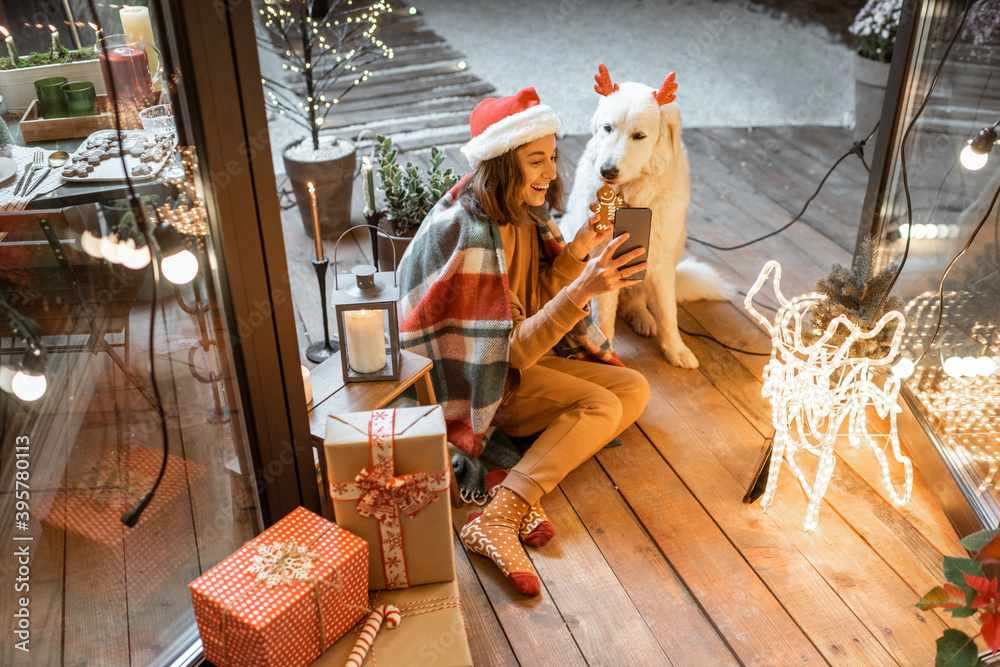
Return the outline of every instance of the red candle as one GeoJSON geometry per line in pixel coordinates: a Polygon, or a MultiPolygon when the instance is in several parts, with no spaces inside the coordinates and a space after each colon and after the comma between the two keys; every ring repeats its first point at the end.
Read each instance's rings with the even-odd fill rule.
{"type": "Polygon", "coordinates": [[[127,101],[142,104],[148,102],[152,95],[152,86],[148,68],[148,59],[145,51],[134,45],[113,46],[101,52],[102,70],[109,95],[113,89],[119,101],[127,101]]]}

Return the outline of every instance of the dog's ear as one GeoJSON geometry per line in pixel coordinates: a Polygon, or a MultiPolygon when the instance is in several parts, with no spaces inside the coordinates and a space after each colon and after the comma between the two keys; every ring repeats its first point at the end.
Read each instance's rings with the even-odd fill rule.
{"type": "Polygon", "coordinates": [[[663,142],[665,147],[669,147],[669,150],[675,154],[679,154],[682,150],[681,137],[681,123],[680,112],[676,105],[671,104],[659,107],[660,117],[660,134],[657,141],[659,143],[663,142]]]}

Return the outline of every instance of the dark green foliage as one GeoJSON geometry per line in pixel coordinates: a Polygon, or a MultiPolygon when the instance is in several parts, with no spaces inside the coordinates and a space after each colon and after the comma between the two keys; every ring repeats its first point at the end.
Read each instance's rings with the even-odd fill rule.
{"type": "MultiPolygon", "coordinates": [[[[875,312],[891,284],[896,265],[891,265],[877,273],[875,269],[877,244],[874,238],[869,238],[864,241],[849,270],[838,264],[834,264],[829,275],[816,283],[817,291],[826,297],[812,308],[812,322],[813,334],[818,337],[835,317],[843,314],[862,331],[870,331],[882,316],[889,311],[902,309],[904,303],[897,297],[887,297],[879,310],[875,312]]],[[[897,325],[896,321],[890,321],[875,338],[855,342],[851,349],[851,356],[873,358],[885,356],[897,325]]],[[[846,327],[838,327],[829,344],[839,347],[845,340],[849,333],[846,327]]]]}
{"type": "Polygon", "coordinates": [[[444,153],[435,147],[431,147],[431,168],[426,183],[417,166],[408,161],[404,168],[395,162],[398,152],[393,146],[391,138],[379,134],[376,138],[379,160],[378,171],[385,196],[385,211],[393,226],[394,235],[405,236],[414,231],[441,197],[458,181],[458,177],[451,168],[442,171],[440,167],[444,159],[444,153]]]}
{"type": "MultiPolygon", "coordinates": [[[[98,59],[98,55],[92,46],[83,47],[78,51],[71,51],[65,47],[61,48],[60,56],[54,58],[49,51],[41,53],[36,52],[19,58],[19,64],[21,68],[85,61],[98,59]]],[[[1,57],[0,62],[0,70],[9,70],[14,69],[10,57],[1,57]]]]}

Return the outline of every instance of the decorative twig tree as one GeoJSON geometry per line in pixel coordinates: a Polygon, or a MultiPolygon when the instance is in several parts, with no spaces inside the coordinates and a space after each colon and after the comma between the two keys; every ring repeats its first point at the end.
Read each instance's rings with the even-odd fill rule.
{"type": "Polygon", "coordinates": [[[271,0],[259,11],[262,19],[258,40],[259,47],[275,54],[282,60],[282,70],[294,74],[289,82],[266,78],[262,79],[267,98],[274,109],[310,132],[313,150],[319,150],[319,133],[331,111],[349,91],[370,77],[370,72],[365,67],[381,57],[393,58],[393,51],[375,36],[381,16],[392,11],[388,1],[368,2],[361,0],[271,0]]]}

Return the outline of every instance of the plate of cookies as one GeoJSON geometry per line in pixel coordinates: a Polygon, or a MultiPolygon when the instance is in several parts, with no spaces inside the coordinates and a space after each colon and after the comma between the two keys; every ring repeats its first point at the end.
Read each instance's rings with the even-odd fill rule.
{"type": "Polygon", "coordinates": [[[79,146],[61,172],[61,176],[68,181],[124,180],[128,177],[138,180],[152,179],[159,171],[172,154],[172,135],[158,135],[142,130],[123,130],[117,133],[113,130],[104,130],[92,134],[79,146]]]}

